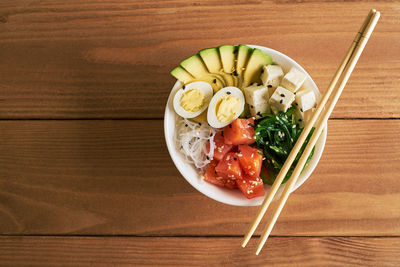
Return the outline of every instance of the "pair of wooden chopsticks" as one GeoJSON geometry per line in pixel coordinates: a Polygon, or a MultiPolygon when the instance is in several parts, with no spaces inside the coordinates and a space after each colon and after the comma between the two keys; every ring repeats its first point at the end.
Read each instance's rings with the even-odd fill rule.
{"type": "Polygon", "coordinates": [[[263,231],[255,255],[259,254],[271,232],[277,219],[287,200],[289,195],[299,176],[310,154],[326,124],[359,58],[380,17],[380,13],[373,9],[369,13],[352,43],[348,51],[341,64],[337,70],[327,90],[324,94],[311,119],[305,127],[292,150],[264,200],[258,214],[252,224],[241,245],[245,247],[256,229],[273,199],[296,156],[299,152],[306,139],[313,127],[316,127],[305,149],[283,191],[276,208],[271,217],[269,217],[266,226],[263,231]],[[340,85],[334,90],[339,79],[341,79],[340,85]],[[333,92],[333,97],[327,105],[327,102],[333,92]]]}

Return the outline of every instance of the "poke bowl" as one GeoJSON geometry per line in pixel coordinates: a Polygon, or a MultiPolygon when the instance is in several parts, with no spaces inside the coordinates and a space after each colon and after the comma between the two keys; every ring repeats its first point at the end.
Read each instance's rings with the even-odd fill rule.
{"type": "MultiPolygon", "coordinates": [[[[257,206],[261,204],[273,181],[273,175],[277,174],[284,158],[290,151],[290,146],[294,144],[301,131],[321,98],[318,88],[310,76],[299,64],[289,57],[271,48],[253,45],[244,45],[234,46],[226,45],[215,48],[205,49],[181,63],[171,74],[178,78],[169,95],[164,114],[164,132],[168,151],[176,167],[184,178],[197,190],[212,199],[229,205],[242,206],[257,206]],[[269,121],[282,124],[286,131],[274,131],[272,136],[266,129],[269,121]],[[277,138],[278,144],[271,145],[271,138],[277,138]],[[245,129],[251,132],[247,135],[236,129],[245,129]],[[259,162],[246,163],[254,158],[260,158],[259,162]],[[282,162],[274,162],[277,155],[282,162]],[[237,130],[244,138],[237,137],[237,130]],[[206,78],[201,71],[209,73],[206,78]],[[222,75],[213,74],[219,71],[222,75]],[[230,61],[225,64],[227,57],[230,61]]],[[[300,187],[310,176],[320,160],[325,145],[327,130],[326,126],[319,138],[309,159],[295,185],[293,191],[300,187]]],[[[275,198],[279,197],[285,184],[282,184],[275,198]]]]}

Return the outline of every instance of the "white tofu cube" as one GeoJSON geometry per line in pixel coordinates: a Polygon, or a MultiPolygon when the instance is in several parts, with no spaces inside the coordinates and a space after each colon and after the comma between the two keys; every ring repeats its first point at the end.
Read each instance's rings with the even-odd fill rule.
{"type": "Polygon", "coordinates": [[[275,91],[269,100],[270,107],[272,111],[276,114],[280,111],[286,112],[289,107],[290,109],[290,107],[292,103],[295,99],[295,94],[290,91],[280,86],[278,87],[277,87],[275,91]]]}
{"type": "Polygon", "coordinates": [[[282,68],[278,65],[267,65],[263,67],[261,76],[261,80],[265,86],[274,90],[278,87],[284,75],[282,68]]]}
{"type": "Polygon", "coordinates": [[[269,95],[268,90],[265,86],[253,84],[254,85],[244,88],[244,92],[247,105],[248,104],[249,104],[250,112],[252,116],[259,117],[261,113],[269,113],[270,111],[269,105],[268,100],[269,102],[269,95]]]}
{"type": "Polygon", "coordinates": [[[304,127],[304,124],[309,122],[312,117],[313,114],[316,109],[317,108],[314,108],[310,109],[305,112],[303,112],[298,108],[297,107],[294,111],[294,112],[296,119],[296,125],[297,123],[300,127],[304,127]]]}
{"type": "Polygon", "coordinates": [[[250,112],[252,116],[258,118],[259,116],[260,118],[262,113],[270,113],[270,107],[268,102],[264,102],[264,103],[259,104],[255,106],[251,105],[249,105],[250,112]]]}
{"type": "Polygon", "coordinates": [[[245,97],[246,102],[250,105],[256,106],[269,101],[269,94],[267,88],[261,85],[254,84],[250,86],[243,89],[245,97]]]}
{"type": "Polygon", "coordinates": [[[272,87],[266,87],[268,88],[269,96],[272,96],[276,89],[277,88],[275,88],[271,86],[272,87]]]}
{"type": "Polygon", "coordinates": [[[297,92],[296,91],[295,100],[295,104],[300,110],[300,111],[304,112],[316,106],[316,98],[314,92],[310,89],[303,89],[297,92]]]}
{"type": "Polygon", "coordinates": [[[296,69],[297,68],[292,68],[283,78],[281,84],[283,87],[294,93],[295,92],[302,86],[306,78],[306,75],[302,72],[296,69]]]}

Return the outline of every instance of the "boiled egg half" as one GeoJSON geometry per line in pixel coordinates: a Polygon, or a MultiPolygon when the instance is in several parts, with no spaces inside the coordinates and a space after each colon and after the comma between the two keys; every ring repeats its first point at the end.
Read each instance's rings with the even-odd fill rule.
{"type": "Polygon", "coordinates": [[[183,86],[182,88],[178,90],[174,97],[173,105],[176,113],[184,118],[193,118],[201,114],[208,106],[213,95],[213,91],[212,87],[209,83],[200,81],[196,81],[183,86]]]}
{"type": "Polygon", "coordinates": [[[226,87],[219,90],[212,98],[209,105],[207,115],[207,120],[209,125],[215,128],[221,128],[226,126],[230,124],[234,120],[240,116],[243,111],[245,103],[244,96],[242,92],[239,88],[235,87],[226,87]]]}

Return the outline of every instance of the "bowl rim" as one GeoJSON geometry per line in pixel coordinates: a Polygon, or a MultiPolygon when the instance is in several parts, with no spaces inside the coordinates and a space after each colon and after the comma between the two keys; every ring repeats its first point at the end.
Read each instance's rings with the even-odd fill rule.
{"type": "MultiPolygon", "coordinates": [[[[175,166],[186,181],[198,191],[212,199],[225,204],[236,206],[260,206],[265,196],[251,199],[240,199],[227,201],[224,196],[212,194],[203,187],[199,186],[193,180],[186,178],[186,172],[184,169],[184,165],[188,165],[188,163],[182,161],[178,162],[178,158],[175,154],[180,153],[176,149],[174,142],[171,143],[169,139],[168,129],[170,124],[169,107],[173,98],[173,92],[181,87],[181,82],[177,80],[170,92],[166,105],[164,115],[164,135],[169,154],[175,166]]],[[[327,124],[325,127],[318,140],[316,146],[320,148],[319,150],[315,149],[317,153],[314,153],[312,160],[308,166],[303,171],[291,192],[295,191],[298,188],[310,177],[318,164],[324,150],[327,136],[327,124]]],[[[253,48],[257,48],[267,52],[272,52],[290,62],[290,65],[300,69],[307,77],[313,88],[313,91],[318,93],[317,98],[320,98],[320,93],[318,88],[314,81],[301,65],[288,56],[271,48],[257,45],[246,45],[253,48]]],[[[281,185],[274,199],[275,200],[282,193],[284,185],[281,185]]],[[[176,113],[173,117],[174,121],[176,118],[176,113]]],[[[196,177],[197,179],[201,179],[200,177],[196,177]]],[[[173,135],[171,139],[174,139],[173,135]]]]}

